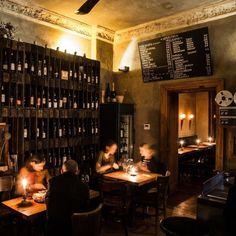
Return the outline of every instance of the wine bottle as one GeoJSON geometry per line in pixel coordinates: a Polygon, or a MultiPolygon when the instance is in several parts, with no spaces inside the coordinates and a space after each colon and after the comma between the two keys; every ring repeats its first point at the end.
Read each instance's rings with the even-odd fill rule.
{"type": "Polygon", "coordinates": [[[43,61],[43,75],[46,77],[48,74],[47,63],[45,58],[43,61]]]}
{"type": "Polygon", "coordinates": [[[72,107],[72,99],[71,92],[69,89],[68,95],[68,99],[67,106],[68,104],[68,109],[71,109],[72,107]]]}
{"type": "Polygon", "coordinates": [[[65,90],[63,90],[63,108],[66,109],[67,105],[67,98],[65,90]]]}
{"type": "Polygon", "coordinates": [[[18,59],[17,70],[18,72],[22,72],[22,59],[19,51],[18,55],[18,59]]]}
{"type": "Polygon", "coordinates": [[[37,108],[41,108],[41,95],[40,88],[38,88],[37,91],[37,97],[36,104],[37,108]]]}
{"type": "Polygon", "coordinates": [[[73,108],[76,109],[77,109],[78,105],[77,100],[77,96],[76,91],[74,91],[73,104],[73,108]]]}
{"type": "Polygon", "coordinates": [[[35,98],[34,89],[32,85],[31,89],[30,100],[30,107],[34,107],[35,105],[35,98]]]}
{"type": "Polygon", "coordinates": [[[26,120],[24,120],[24,131],[23,136],[24,134],[24,139],[28,139],[28,126],[26,120]]]}
{"type": "Polygon", "coordinates": [[[22,88],[20,84],[19,86],[18,84],[17,91],[16,106],[19,107],[21,107],[23,102],[22,92],[22,88]]]}
{"type": "Polygon", "coordinates": [[[48,104],[48,108],[52,108],[52,101],[53,103],[52,99],[53,101],[52,96],[52,92],[53,91],[49,90],[48,104]]]}
{"type": "Polygon", "coordinates": [[[60,121],[58,121],[58,136],[60,139],[63,135],[62,127],[60,121]]]}
{"type": "Polygon", "coordinates": [[[29,70],[28,65],[28,61],[27,54],[23,54],[25,55],[24,65],[24,69],[27,73],[28,72],[28,68],[29,70]]]}
{"type": "Polygon", "coordinates": [[[1,89],[1,102],[2,106],[5,106],[6,102],[6,99],[5,88],[4,84],[2,84],[1,89]]]}
{"type": "Polygon", "coordinates": [[[42,107],[45,108],[46,108],[47,104],[47,101],[45,92],[45,88],[43,88],[42,93],[42,107]]]}
{"type": "Polygon", "coordinates": [[[63,154],[62,161],[64,164],[65,160],[66,162],[68,158],[66,154],[65,148],[63,150],[63,154]]]}
{"type": "Polygon", "coordinates": [[[42,75],[42,61],[40,60],[38,60],[38,76],[41,77],[42,75]]]}
{"type": "Polygon", "coordinates": [[[58,107],[57,96],[56,91],[54,91],[53,103],[53,107],[56,108],[58,107]]]}
{"type": "Polygon", "coordinates": [[[31,59],[30,70],[33,75],[35,72],[35,62],[33,54],[31,59]]]}
{"type": "Polygon", "coordinates": [[[111,98],[111,102],[116,102],[117,101],[116,98],[115,83],[113,81],[112,85],[111,98]]]}
{"type": "Polygon", "coordinates": [[[15,70],[15,54],[13,50],[10,55],[10,69],[13,73],[15,70]]]}
{"type": "Polygon", "coordinates": [[[3,64],[2,65],[3,71],[8,71],[8,59],[7,50],[4,50],[3,59],[3,64]]]}
{"type": "Polygon", "coordinates": [[[46,129],[44,120],[42,120],[42,130],[41,128],[42,134],[42,139],[46,139],[47,134],[46,133],[46,129]]]}
{"type": "Polygon", "coordinates": [[[107,103],[111,102],[111,95],[110,86],[108,82],[107,85],[105,93],[105,98],[107,103]]]}

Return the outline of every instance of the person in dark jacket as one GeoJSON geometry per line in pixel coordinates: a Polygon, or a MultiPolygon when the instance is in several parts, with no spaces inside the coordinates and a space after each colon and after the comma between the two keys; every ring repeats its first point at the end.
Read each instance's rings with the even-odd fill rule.
{"type": "Polygon", "coordinates": [[[140,163],[139,161],[138,165],[140,170],[147,172],[157,173],[163,175],[165,175],[167,170],[166,165],[158,160],[155,155],[156,154],[155,145],[151,145],[144,143],[139,146],[139,149],[141,157],[140,163]]]}
{"type": "Polygon", "coordinates": [[[78,176],[78,164],[73,160],[69,160],[63,163],[62,170],[62,174],[58,176],[52,178],[49,182],[49,189],[46,195],[47,215],[47,235],[50,236],[58,235],[61,236],[67,236],[72,235],[71,218],[73,213],[83,212],[87,210],[88,206],[89,196],[89,190],[87,186],[81,182],[78,176]]]}

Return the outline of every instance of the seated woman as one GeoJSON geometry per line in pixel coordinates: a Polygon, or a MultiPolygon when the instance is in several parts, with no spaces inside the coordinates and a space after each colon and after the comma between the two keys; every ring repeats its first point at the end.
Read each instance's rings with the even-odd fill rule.
{"type": "Polygon", "coordinates": [[[43,157],[39,154],[35,154],[27,160],[25,166],[21,168],[19,173],[17,177],[16,190],[17,194],[23,194],[24,190],[23,192],[22,179],[26,178],[27,182],[27,191],[32,194],[33,193],[41,190],[45,190],[47,185],[50,178],[50,176],[47,170],[43,168],[45,167],[45,161],[43,157]]]}
{"type": "Polygon", "coordinates": [[[159,162],[155,156],[156,151],[155,150],[155,146],[144,143],[139,146],[140,156],[141,154],[141,160],[138,164],[140,170],[147,172],[151,172],[160,174],[165,175],[167,169],[164,163],[159,162]]]}
{"type": "Polygon", "coordinates": [[[103,150],[99,152],[98,157],[96,164],[96,172],[101,174],[109,170],[115,169],[119,169],[119,167],[117,163],[115,162],[115,158],[114,154],[116,153],[118,147],[116,143],[112,140],[108,140],[105,145],[103,150]]]}

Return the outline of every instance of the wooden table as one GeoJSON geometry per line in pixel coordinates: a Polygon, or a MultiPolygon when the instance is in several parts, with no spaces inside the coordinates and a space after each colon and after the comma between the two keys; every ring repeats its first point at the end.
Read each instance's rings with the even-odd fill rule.
{"type": "Polygon", "coordinates": [[[138,172],[137,176],[131,176],[125,172],[123,171],[114,171],[116,172],[107,173],[109,174],[104,174],[103,177],[108,179],[119,180],[125,181],[138,186],[141,186],[148,183],[155,181],[160,174],[154,173],[138,172]]]}
{"type": "MultiPolygon", "coordinates": [[[[24,219],[28,221],[31,221],[40,215],[46,212],[46,204],[44,203],[38,203],[33,200],[26,200],[30,202],[31,202],[32,205],[27,207],[19,207],[18,204],[22,201],[22,197],[17,197],[19,198],[10,199],[12,200],[3,201],[2,204],[11,210],[19,215],[24,219]]],[[[89,192],[90,196],[90,199],[93,199],[99,196],[99,192],[94,190],[90,190],[89,192]]]]}

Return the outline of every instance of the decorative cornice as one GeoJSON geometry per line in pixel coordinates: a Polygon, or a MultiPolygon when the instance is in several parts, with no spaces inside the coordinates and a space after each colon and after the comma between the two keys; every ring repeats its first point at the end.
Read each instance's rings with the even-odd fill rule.
{"type": "Polygon", "coordinates": [[[102,26],[97,26],[96,29],[96,37],[99,39],[109,42],[114,42],[115,32],[109,29],[102,26]]]}
{"type": "Polygon", "coordinates": [[[144,37],[173,30],[175,30],[186,27],[203,23],[223,18],[236,14],[236,0],[227,0],[225,1],[219,1],[216,3],[207,5],[190,10],[182,12],[178,14],[153,21],[130,28],[122,30],[116,32],[115,37],[115,43],[119,43],[131,40],[133,37],[138,38],[144,37]]]}
{"type": "MultiPolygon", "coordinates": [[[[0,0],[0,11],[15,15],[18,17],[26,18],[26,19],[39,22],[39,23],[53,27],[65,29],[79,34],[80,36],[88,38],[93,38],[93,30],[92,26],[57,13],[32,4],[27,4],[23,2],[18,0],[19,1],[0,0]]],[[[114,40],[114,32],[105,28],[98,26],[96,31],[96,35],[99,39],[107,41],[112,44],[114,40]]]]}

